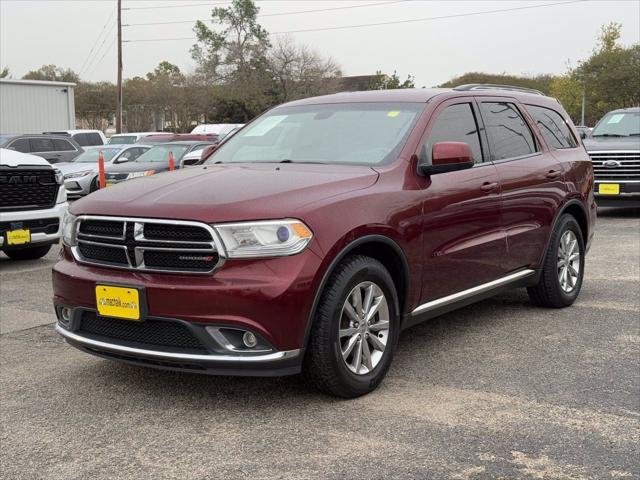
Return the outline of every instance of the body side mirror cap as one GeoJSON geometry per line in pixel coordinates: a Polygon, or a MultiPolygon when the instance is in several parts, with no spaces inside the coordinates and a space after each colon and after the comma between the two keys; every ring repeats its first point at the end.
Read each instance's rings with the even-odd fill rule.
{"type": "Polygon", "coordinates": [[[461,142],[440,142],[433,145],[430,165],[426,164],[419,165],[418,169],[420,174],[425,176],[429,175],[454,171],[470,168],[474,167],[474,158],[470,147],[467,143],[461,142]]]}

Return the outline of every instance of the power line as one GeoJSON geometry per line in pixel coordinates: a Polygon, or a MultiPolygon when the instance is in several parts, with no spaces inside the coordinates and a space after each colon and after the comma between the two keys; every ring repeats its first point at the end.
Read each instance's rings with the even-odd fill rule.
{"type": "MultiPolygon", "coordinates": [[[[431,21],[447,19],[482,15],[531,9],[572,4],[584,2],[590,0],[572,0],[570,1],[542,4],[485,11],[430,17],[385,22],[329,27],[325,27],[275,32],[270,32],[271,35],[278,35],[294,33],[325,31],[355,28],[359,28],[397,24],[431,21]]],[[[142,42],[165,41],[193,40],[198,38],[191,36],[189,37],[165,38],[123,40],[123,42],[132,43],[142,42]]]]}
{"type": "MultiPolygon", "coordinates": [[[[113,30],[116,24],[114,23],[108,32],[103,41],[101,45],[97,49],[95,54],[87,65],[84,73],[89,73],[95,66],[94,60],[98,57],[98,55],[110,34],[113,30]]],[[[97,63],[100,63],[115,41],[117,37],[113,36],[112,41],[108,45],[102,56],[97,63]]]]}
{"type": "Polygon", "coordinates": [[[140,10],[153,9],[176,8],[181,8],[201,6],[210,6],[230,4],[230,1],[224,2],[214,2],[195,4],[166,5],[155,6],[133,7],[127,7],[121,9],[123,10],[140,10]]]}
{"type": "Polygon", "coordinates": [[[109,23],[113,17],[114,13],[115,13],[116,9],[113,9],[110,15],[103,26],[90,51],[78,72],[78,74],[81,74],[90,58],[94,50],[106,28],[109,23]]]}
{"type": "Polygon", "coordinates": [[[103,54],[97,62],[97,63],[94,64],[94,68],[98,65],[100,64],[107,54],[108,53],[110,52],[110,48],[112,47],[116,40],[116,37],[114,37],[111,42],[106,49],[103,54]]]}
{"type": "MultiPolygon", "coordinates": [[[[335,7],[320,9],[286,12],[273,13],[267,14],[258,14],[259,17],[284,16],[287,15],[303,14],[321,12],[359,8],[379,6],[406,2],[408,0],[395,0],[383,2],[353,5],[340,7],[335,7]]],[[[139,23],[131,24],[123,24],[123,27],[159,25],[194,23],[200,19],[195,19],[193,20],[158,22],[139,23]]]]}

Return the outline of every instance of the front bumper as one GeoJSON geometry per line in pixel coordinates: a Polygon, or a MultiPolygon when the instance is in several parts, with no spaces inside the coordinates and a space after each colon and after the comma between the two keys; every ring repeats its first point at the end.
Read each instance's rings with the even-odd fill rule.
{"type": "Polygon", "coordinates": [[[613,180],[599,179],[595,181],[595,198],[596,202],[599,207],[625,207],[636,208],[640,207],[640,180],[613,180]],[[620,193],[615,195],[607,194],[599,194],[599,184],[619,184],[620,193]]]}
{"type": "MultiPolygon", "coordinates": [[[[270,376],[294,374],[300,371],[305,334],[311,308],[320,261],[319,257],[310,249],[289,257],[255,260],[228,260],[223,267],[211,274],[203,275],[139,272],[79,264],[73,260],[65,246],[63,257],[53,268],[54,303],[59,319],[58,332],[72,345],[86,352],[108,358],[152,367],[215,374],[252,375],[270,376]],[[96,284],[119,285],[144,289],[145,322],[122,321],[129,323],[147,323],[146,329],[155,335],[158,322],[175,322],[187,328],[200,342],[204,348],[199,351],[147,341],[131,342],[122,336],[98,333],[74,323],[66,325],[61,320],[60,308],[65,307],[82,312],[91,312],[96,317],[96,284]],[[251,332],[264,341],[268,348],[253,351],[218,348],[222,345],[208,329],[238,330],[251,332]]],[[[97,316],[98,321],[111,321],[106,318],[97,316]]]]}
{"type": "Polygon", "coordinates": [[[258,355],[204,354],[183,353],[137,348],[94,339],[72,332],[57,323],[55,328],[68,344],[85,352],[112,360],[166,370],[187,371],[195,373],[204,373],[218,375],[264,376],[280,376],[296,374],[300,372],[301,350],[277,351],[258,355]]]}
{"type": "Polygon", "coordinates": [[[75,178],[65,179],[65,188],[69,197],[78,197],[88,195],[91,191],[91,186],[96,180],[97,177],[94,173],[89,175],[75,178]]]}
{"type": "Polygon", "coordinates": [[[27,248],[31,246],[37,246],[57,243],[61,236],[62,218],[68,207],[68,203],[65,201],[55,205],[54,207],[46,209],[5,212],[0,213],[0,225],[11,224],[28,224],[35,221],[53,219],[57,219],[58,227],[55,232],[43,229],[45,231],[34,231],[31,235],[31,243],[14,247],[3,244],[5,243],[4,227],[1,227],[0,234],[0,249],[6,249],[10,248],[14,249],[27,248]]]}

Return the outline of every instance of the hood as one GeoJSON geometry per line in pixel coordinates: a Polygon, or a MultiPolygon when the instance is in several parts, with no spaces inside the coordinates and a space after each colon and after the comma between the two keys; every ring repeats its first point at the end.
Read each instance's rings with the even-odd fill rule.
{"type": "Polygon", "coordinates": [[[56,163],[54,167],[61,171],[62,174],[65,175],[77,172],[89,170],[93,170],[97,171],[97,163],[83,162],[64,162],[60,163],[56,163]]]}
{"type": "Polygon", "coordinates": [[[0,149],[0,165],[11,167],[24,166],[51,167],[51,165],[48,161],[41,157],[23,153],[8,149],[0,149]]]}
{"type": "Polygon", "coordinates": [[[378,174],[372,168],[361,166],[302,164],[227,164],[200,166],[134,179],[94,193],[71,205],[72,214],[86,214],[167,218],[202,221],[209,223],[292,217],[302,216],[304,206],[333,196],[369,187],[377,182],[378,174]]]}
{"type": "Polygon", "coordinates": [[[583,142],[587,152],[595,151],[634,150],[640,150],[640,136],[630,136],[628,137],[589,137],[583,140],[583,142]]]}

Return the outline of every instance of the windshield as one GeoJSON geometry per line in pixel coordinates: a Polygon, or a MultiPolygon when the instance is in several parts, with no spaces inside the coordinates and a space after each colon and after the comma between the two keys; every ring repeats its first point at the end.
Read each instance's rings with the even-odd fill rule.
{"type": "Polygon", "coordinates": [[[102,150],[103,156],[105,162],[109,162],[122,148],[99,148],[87,150],[81,154],[72,161],[75,163],[97,163],[99,158],[99,154],[102,150]]]}
{"type": "Polygon", "coordinates": [[[393,160],[399,153],[424,104],[418,103],[353,103],[343,104],[308,105],[276,108],[233,135],[205,163],[250,162],[280,162],[379,165],[393,160]]]}
{"type": "Polygon", "coordinates": [[[6,145],[12,138],[15,138],[12,136],[6,136],[0,135],[0,147],[2,147],[6,145]]]}
{"type": "Polygon", "coordinates": [[[109,139],[108,144],[132,144],[136,142],[137,137],[132,135],[114,135],[109,139]]]}
{"type": "Polygon", "coordinates": [[[623,112],[621,113],[610,113],[604,116],[596,126],[591,135],[592,137],[607,136],[621,137],[624,136],[640,136],[640,112],[623,112]]]}
{"type": "Polygon", "coordinates": [[[148,162],[169,163],[169,152],[172,151],[174,156],[174,160],[177,161],[181,158],[188,149],[190,145],[160,145],[151,148],[146,152],[138,157],[135,161],[138,162],[148,162]]]}

